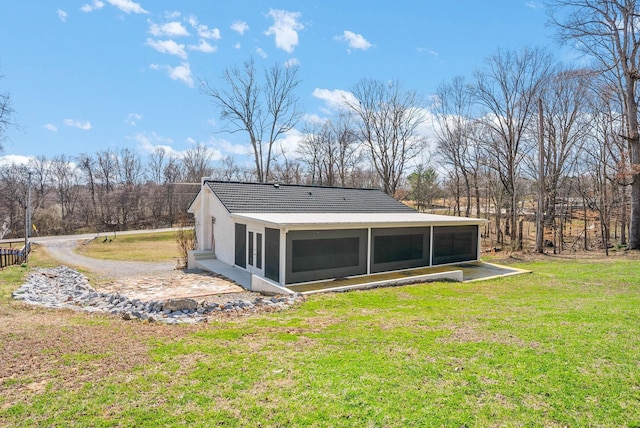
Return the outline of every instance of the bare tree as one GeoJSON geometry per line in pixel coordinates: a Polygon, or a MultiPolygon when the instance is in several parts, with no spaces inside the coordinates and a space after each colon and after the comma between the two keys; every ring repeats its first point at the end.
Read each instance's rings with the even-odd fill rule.
{"type": "Polygon", "coordinates": [[[33,191],[32,196],[32,205],[34,216],[38,210],[43,208],[45,199],[50,189],[51,174],[50,161],[43,155],[39,155],[29,159],[28,168],[32,176],[32,187],[33,191]]]}
{"type": "Polygon", "coordinates": [[[210,97],[220,112],[220,117],[228,123],[227,131],[231,133],[246,132],[252,147],[256,169],[256,177],[259,182],[267,182],[270,178],[270,169],[274,156],[274,144],[277,139],[296,125],[301,116],[295,91],[300,83],[297,76],[298,67],[276,64],[265,72],[264,82],[259,83],[253,58],[240,67],[236,66],[225,70],[223,74],[221,87],[213,86],[206,81],[201,82],[201,92],[210,97]]]}
{"type": "Polygon", "coordinates": [[[78,167],[81,173],[84,177],[84,181],[88,189],[91,202],[91,207],[85,207],[86,217],[86,223],[88,224],[95,221],[98,213],[96,195],[97,191],[96,186],[96,160],[89,153],[82,153],[77,158],[78,167]]]}
{"type": "Polygon", "coordinates": [[[0,153],[3,149],[3,143],[6,138],[6,131],[9,126],[13,125],[13,117],[14,111],[11,102],[11,97],[10,93],[6,92],[4,93],[0,93],[0,153]]]}
{"type": "Polygon", "coordinates": [[[545,197],[543,209],[543,224],[550,225],[554,233],[554,249],[563,247],[562,224],[564,213],[560,213],[560,223],[557,217],[556,207],[563,202],[559,198],[560,189],[571,190],[568,181],[578,160],[578,153],[591,128],[590,117],[588,109],[590,104],[589,93],[590,75],[584,70],[563,70],[554,74],[549,80],[542,97],[544,130],[543,141],[543,164],[544,168],[542,181],[544,185],[542,190],[545,197]]]}
{"type": "Polygon", "coordinates": [[[127,185],[132,185],[140,182],[144,174],[144,170],[142,167],[142,162],[138,154],[128,148],[124,148],[120,152],[117,158],[117,169],[120,183],[127,185]]]}
{"type": "Polygon", "coordinates": [[[352,174],[355,169],[363,160],[363,156],[356,131],[349,115],[345,114],[339,114],[337,120],[332,122],[332,129],[337,146],[336,155],[336,168],[338,177],[340,181],[340,187],[353,186],[352,174]]]}
{"type": "MultiPolygon", "coordinates": [[[[603,179],[608,180],[613,187],[611,195],[617,194],[621,197],[618,204],[621,231],[619,244],[628,245],[626,234],[628,219],[627,199],[628,195],[627,189],[633,182],[631,172],[629,144],[625,137],[625,129],[626,125],[624,114],[625,110],[623,94],[616,90],[616,85],[606,78],[595,79],[592,88],[594,95],[591,99],[592,139],[602,146],[590,151],[600,154],[602,169],[606,174],[603,179]]],[[[612,202],[611,213],[616,208],[612,202]]],[[[614,233],[618,232],[616,227],[614,233]]]]}
{"type": "Polygon", "coordinates": [[[281,152],[279,157],[280,161],[274,163],[272,170],[272,179],[280,183],[289,184],[300,184],[303,182],[302,165],[297,159],[289,159],[286,154],[285,150],[281,147],[281,152]]]}
{"type": "Polygon", "coordinates": [[[521,52],[500,50],[487,59],[487,70],[476,72],[476,81],[474,87],[476,100],[484,109],[483,124],[491,131],[492,137],[490,141],[493,157],[488,159],[490,165],[495,169],[510,198],[510,219],[509,226],[512,248],[515,248],[517,235],[516,230],[518,215],[518,202],[521,195],[517,185],[521,166],[528,150],[526,146],[529,128],[536,111],[536,101],[552,64],[550,55],[539,49],[524,48],[521,52]]]}
{"type": "Polygon", "coordinates": [[[51,170],[53,181],[58,199],[63,229],[66,231],[71,231],[73,227],[73,216],[76,206],[77,199],[79,194],[78,172],[75,167],[65,155],[57,155],[51,161],[51,170]]]}
{"type": "MultiPolygon", "coordinates": [[[[471,117],[471,112],[473,105],[472,90],[462,77],[458,76],[449,83],[441,84],[436,90],[436,100],[433,107],[435,115],[438,154],[444,162],[452,167],[451,173],[456,177],[452,177],[454,183],[463,182],[466,202],[465,216],[469,217],[471,213],[471,191],[473,176],[473,153],[472,136],[474,122],[471,117]]],[[[461,194],[458,189],[455,194],[461,194]]],[[[457,203],[459,206],[459,197],[457,203]]]]}
{"type": "Polygon", "coordinates": [[[424,147],[425,139],[418,134],[418,127],[426,121],[426,112],[423,99],[414,91],[405,91],[398,82],[389,83],[365,79],[357,83],[352,90],[353,98],[349,97],[343,100],[354,116],[360,139],[366,148],[373,166],[380,179],[385,193],[394,196],[400,182],[404,177],[404,171],[409,161],[415,157],[424,147]]]}
{"type": "Polygon", "coordinates": [[[221,160],[220,159],[219,166],[215,171],[216,176],[220,179],[226,181],[239,181],[241,178],[241,166],[237,164],[233,156],[228,155],[221,160]]]}
{"type": "MultiPolygon", "coordinates": [[[[185,175],[182,167],[182,163],[177,157],[170,157],[167,162],[163,170],[163,177],[164,181],[163,186],[165,190],[166,205],[168,209],[167,218],[169,224],[173,224],[176,219],[176,215],[179,209],[176,195],[176,184],[183,179],[181,178],[185,175]]],[[[200,178],[198,180],[199,183],[200,178]]]]}
{"type": "Polygon", "coordinates": [[[203,144],[197,144],[197,145],[186,150],[181,157],[181,162],[183,167],[184,173],[183,179],[187,182],[196,183],[200,183],[201,179],[211,175],[213,171],[211,164],[213,157],[213,153],[203,144]]]}
{"type": "Polygon", "coordinates": [[[120,152],[117,158],[117,167],[119,182],[119,186],[116,200],[118,205],[119,217],[119,221],[125,229],[130,222],[136,222],[140,216],[142,196],[140,187],[144,172],[142,166],[142,162],[139,155],[128,148],[124,148],[120,152]]]}
{"type": "Polygon", "coordinates": [[[117,182],[117,166],[118,164],[117,155],[114,151],[107,149],[96,153],[96,167],[94,179],[96,180],[98,201],[99,202],[101,225],[111,225],[117,223],[117,214],[115,208],[115,204],[113,192],[117,182]]]}
{"type": "Polygon", "coordinates": [[[601,73],[614,73],[617,77],[618,89],[624,100],[625,116],[625,138],[628,142],[630,153],[630,167],[628,172],[631,182],[631,209],[629,249],[640,249],[640,134],[638,124],[638,104],[637,83],[640,78],[638,67],[640,60],[640,19],[640,5],[634,0],[554,0],[551,4],[552,22],[557,26],[561,40],[576,42],[580,48],[596,61],[601,73]]]}
{"type": "Polygon", "coordinates": [[[23,236],[19,233],[24,230],[24,224],[27,194],[28,178],[28,171],[26,165],[20,165],[13,163],[8,165],[4,164],[0,164],[0,236],[4,237],[11,236],[23,236]]]}
{"type": "Polygon", "coordinates": [[[163,180],[163,170],[166,164],[167,160],[167,154],[165,148],[161,147],[156,147],[152,153],[148,157],[145,174],[147,180],[152,182],[157,185],[162,184],[163,180]]]}
{"type": "MultiPolygon", "coordinates": [[[[326,147],[330,138],[329,131],[329,125],[327,123],[307,128],[303,130],[303,136],[298,147],[298,151],[302,161],[306,166],[308,177],[311,184],[322,185],[326,182],[325,176],[333,171],[325,171],[326,160],[325,159],[325,153],[326,147]]],[[[333,178],[327,178],[330,180],[333,178]]]]}

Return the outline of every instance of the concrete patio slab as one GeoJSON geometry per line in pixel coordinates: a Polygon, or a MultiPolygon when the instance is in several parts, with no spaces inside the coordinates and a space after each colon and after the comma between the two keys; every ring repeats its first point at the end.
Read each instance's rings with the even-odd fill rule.
{"type": "MultiPolygon", "coordinates": [[[[450,280],[468,282],[484,280],[521,274],[531,272],[522,269],[485,262],[468,262],[455,265],[428,267],[354,277],[331,280],[297,284],[292,284],[286,287],[293,292],[304,294],[333,291],[333,292],[396,285],[443,280],[450,280]]],[[[246,289],[250,291],[251,275],[242,269],[228,265],[216,259],[206,259],[198,260],[198,264],[203,268],[219,274],[232,280],[246,289]]]]}

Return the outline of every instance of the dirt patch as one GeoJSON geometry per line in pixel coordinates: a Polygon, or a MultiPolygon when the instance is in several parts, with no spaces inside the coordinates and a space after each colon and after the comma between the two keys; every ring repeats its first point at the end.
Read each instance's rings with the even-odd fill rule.
{"type": "Polygon", "coordinates": [[[184,326],[178,328],[158,323],[154,324],[117,322],[104,316],[80,315],[68,310],[46,310],[19,303],[12,303],[6,312],[0,316],[0,395],[0,408],[5,408],[46,390],[57,391],[75,391],[86,384],[100,381],[106,378],[124,376],[135,367],[148,362],[149,344],[157,341],[170,342],[185,336],[194,330],[196,326],[184,326]]]}

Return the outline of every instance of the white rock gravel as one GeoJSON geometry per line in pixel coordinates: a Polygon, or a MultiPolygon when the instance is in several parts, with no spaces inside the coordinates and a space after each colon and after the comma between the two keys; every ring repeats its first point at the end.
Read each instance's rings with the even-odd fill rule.
{"type": "Polygon", "coordinates": [[[304,298],[300,295],[276,296],[272,297],[258,296],[250,299],[236,298],[232,295],[220,296],[205,300],[199,300],[188,298],[178,298],[167,300],[142,301],[138,299],[131,299],[124,295],[116,293],[97,292],[90,284],[84,275],[66,266],[60,266],[55,268],[36,270],[29,275],[25,283],[13,293],[13,297],[24,302],[49,308],[63,308],[93,312],[101,312],[121,316],[126,320],[158,321],[172,324],[183,323],[205,322],[210,316],[217,314],[224,315],[281,310],[299,302],[304,298]],[[221,296],[230,300],[221,301],[221,296]]]}

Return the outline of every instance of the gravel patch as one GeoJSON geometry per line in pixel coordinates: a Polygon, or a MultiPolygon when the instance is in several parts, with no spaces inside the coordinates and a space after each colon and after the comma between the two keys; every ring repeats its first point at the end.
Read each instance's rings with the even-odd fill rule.
{"type": "Polygon", "coordinates": [[[124,278],[137,275],[154,274],[168,272],[176,269],[176,262],[138,262],[107,260],[92,258],[76,253],[75,250],[79,242],[76,240],[64,240],[55,240],[45,241],[41,243],[52,257],[65,264],[86,269],[97,274],[103,278],[124,278]]]}
{"type": "Polygon", "coordinates": [[[13,297],[26,303],[51,308],[62,308],[92,312],[100,312],[120,316],[126,320],[157,321],[171,324],[205,322],[209,317],[217,315],[238,315],[262,312],[271,312],[288,308],[304,299],[300,294],[292,295],[267,297],[257,293],[247,292],[233,293],[215,296],[207,296],[203,299],[183,298],[143,301],[139,299],[132,299],[120,293],[97,292],[84,275],[75,270],[65,266],[49,269],[37,269],[28,276],[25,283],[13,293],[13,297]]]}

